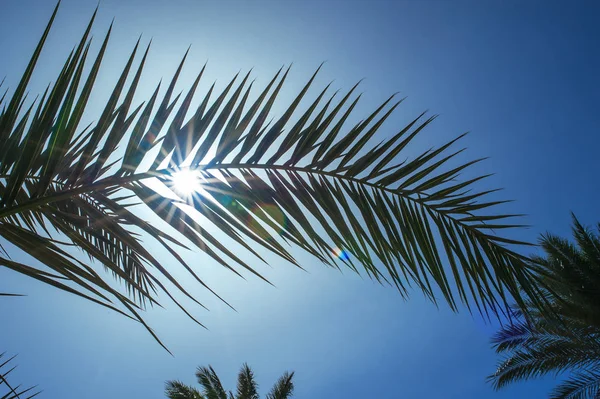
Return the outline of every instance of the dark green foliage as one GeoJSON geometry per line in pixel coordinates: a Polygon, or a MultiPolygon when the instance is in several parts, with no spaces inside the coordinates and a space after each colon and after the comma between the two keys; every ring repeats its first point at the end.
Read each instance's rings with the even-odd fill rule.
{"type": "Polygon", "coordinates": [[[192,387],[186,385],[179,381],[167,381],[165,389],[165,395],[170,399],[204,399],[204,397],[199,391],[192,387]]]}
{"type": "Polygon", "coordinates": [[[172,95],[186,57],[162,94],[159,86],[147,103],[132,105],[148,50],[137,64],[138,41],[97,120],[86,128],[79,125],[102,64],[110,34],[110,28],[97,54],[90,53],[90,24],[46,93],[32,102],[26,100],[26,89],[40,52],[56,15],[55,11],[16,90],[0,101],[0,237],[39,263],[20,263],[0,248],[1,266],[108,307],[146,325],[139,312],[165,295],[192,317],[176,298],[183,295],[196,301],[171,273],[179,265],[202,287],[209,289],[179,254],[183,244],[175,237],[141,219],[130,207],[132,199],[141,202],[215,262],[239,274],[241,268],[263,278],[255,267],[265,250],[300,267],[290,249],[294,247],[307,252],[324,264],[364,271],[371,278],[394,285],[405,298],[413,284],[434,302],[440,297],[456,310],[461,302],[485,312],[500,313],[511,296],[520,302],[521,290],[535,299],[535,283],[524,259],[511,244],[524,244],[493,233],[511,227],[503,219],[515,217],[494,211],[501,201],[484,200],[490,191],[477,191],[476,183],[488,175],[459,181],[461,173],[479,160],[447,167],[462,150],[451,150],[462,137],[408,159],[403,153],[412,141],[435,117],[417,119],[396,129],[391,137],[373,145],[384,121],[399,104],[390,97],[380,107],[354,126],[346,126],[360,96],[355,94],[356,85],[338,101],[324,89],[303,114],[294,119],[297,108],[312,86],[314,75],[278,118],[271,119],[271,109],[290,70],[280,71],[252,102],[247,76],[234,78],[221,93],[206,92],[197,110],[189,109],[204,67],[182,101],[172,95]],[[176,199],[160,196],[153,188],[160,183],[176,192],[172,178],[182,168],[194,171],[204,190],[176,199]],[[184,209],[187,204],[229,239],[216,238],[184,209]],[[127,293],[120,292],[95,265],[101,265],[127,287],[127,293]],[[159,246],[171,254],[171,263],[160,263],[151,249],[159,246]],[[65,249],[71,245],[83,251],[90,259],[77,257],[65,249]],[[249,255],[239,257],[233,246],[242,246],[249,255]],[[160,150],[151,158],[150,150],[160,150]]]}
{"type": "MultiPolygon", "coordinates": [[[[205,367],[199,367],[196,373],[197,380],[202,387],[202,392],[199,391],[178,381],[166,381],[165,395],[170,399],[259,399],[258,390],[258,386],[254,378],[253,371],[245,363],[238,374],[237,391],[235,395],[230,391],[226,391],[223,387],[215,371],[211,366],[205,367]]],[[[292,381],[294,373],[286,373],[280,377],[266,397],[268,399],[287,399],[292,397],[294,386],[292,381]]]]}
{"type": "Polygon", "coordinates": [[[600,397],[600,250],[599,223],[597,232],[584,228],[574,216],[573,233],[575,243],[550,234],[541,237],[541,245],[545,252],[545,257],[536,257],[532,261],[545,286],[545,295],[555,313],[555,318],[542,313],[530,303],[527,314],[516,312],[515,322],[502,328],[492,339],[497,352],[506,356],[490,379],[496,389],[516,381],[553,373],[570,372],[568,378],[556,387],[551,395],[551,399],[592,399],[600,397]]]}

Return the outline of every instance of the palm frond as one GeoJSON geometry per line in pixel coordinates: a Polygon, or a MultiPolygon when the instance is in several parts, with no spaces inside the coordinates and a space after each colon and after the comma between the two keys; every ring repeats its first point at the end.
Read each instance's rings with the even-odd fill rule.
{"type": "Polygon", "coordinates": [[[255,381],[253,372],[247,364],[244,364],[238,375],[237,392],[236,399],[259,399],[258,391],[258,387],[256,381],[255,381]]]}
{"type": "Polygon", "coordinates": [[[204,399],[204,397],[198,390],[183,383],[179,381],[174,380],[172,381],[167,381],[165,384],[165,395],[170,399],[204,399]]]}
{"type": "Polygon", "coordinates": [[[568,378],[565,382],[562,383],[553,390],[550,396],[550,399],[580,399],[597,398],[600,391],[600,372],[596,371],[597,372],[588,372],[576,373],[568,378]]]}
{"type": "Polygon", "coordinates": [[[295,373],[288,373],[286,372],[280,377],[270,392],[266,396],[267,399],[287,399],[292,397],[294,388],[294,384],[292,380],[295,373]]]}
{"type": "Polygon", "coordinates": [[[484,199],[494,190],[477,191],[476,184],[488,175],[458,181],[459,176],[480,159],[452,166],[463,149],[453,149],[465,135],[399,163],[413,139],[436,118],[421,115],[378,144],[373,143],[386,120],[401,103],[392,96],[360,122],[347,127],[360,97],[355,86],[339,100],[325,88],[300,116],[293,119],[311,88],[319,69],[280,115],[269,122],[271,111],[290,70],[280,70],[252,102],[253,85],[248,76],[234,78],[219,94],[212,87],[195,110],[190,109],[204,67],[181,102],[172,94],[185,62],[185,55],[163,95],[159,95],[159,85],[148,102],[134,107],[133,100],[145,65],[148,47],[137,64],[138,40],[96,122],[85,128],[79,126],[107,49],[111,28],[107,32],[97,56],[91,56],[89,34],[94,18],[64,64],[53,85],[31,105],[26,105],[26,88],[55,17],[56,9],[15,92],[11,93],[0,116],[0,233],[3,238],[48,267],[49,271],[1,258],[1,265],[117,310],[144,324],[139,312],[146,303],[156,303],[161,292],[176,302],[176,293],[164,286],[171,283],[180,294],[192,297],[163,265],[147,249],[151,240],[168,252],[202,286],[209,289],[179,254],[180,240],[147,223],[128,209],[127,197],[132,195],[217,263],[241,275],[242,269],[264,279],[256,267],[264,250],[300,267],[291,248],[301,249],[327,265],[365,272],[371,278],[394,285],[405,298],[413,284],[435,303],[440,295],[455,311],[461,302],[482,312],[501,313],[511,297],[523,305],[522,292],[530,298],[538,298],[533,272],[514,246],[526,244],[492,232],[520,227],[505,220],[515,216],[494,211],[502,201],[484,199]],[[60,239],[77,247],[127,285],[128,294],[123,294],[102,279],[92,266],[65,251],[60,239]],[[195,174],[202,187],[190,196],[180,195],[172,180],[182,169],[195,174]],[[229,243],[213,235],[197,221],[200,216],[229,238],[229,243]],[[157,193],[157,184],[172,190],[175,199],[157,193]],[[231,243],[244,247],[249,256],[238,256],[231,243]],[[91,71],[85,76],[86,63],[91,62],[91,71]],[[118,146],[126,150],[118,159],[118,146]]]}
{"type": "Polygon", "coordinates": [[[30,399],[38,395],[42,391],[36,391],[36,386],[24,388],[20,385],[12,386],[8,380],[8,376],[18,367],[12,363],[16,356],[6,358],[6,353],[0,353],[0,399],[30,399]]]}
{"type": "Polygon", "coordinates": [[[198,367],[196,374],[197,379],[199,383],[202,387],[204,396],[208,399],[227,399],[227,393],[223,387],[221,382],[218,376],[213,368],[209,365],[208,367],[198,367]]]}
{"type": "Polygon", "coordinates": [[[536,341],[528,348],[515,351],[501,363],[496,373],[490,379],[495,389],[499,389],[508,384],[516,381],[534,378],[550,373],[558,374],[571,369],[588,369],[592,370],[600,366],[600,346],[597,342],[593,342],[571,340],[567,341],[543,343],[536,341]]]}

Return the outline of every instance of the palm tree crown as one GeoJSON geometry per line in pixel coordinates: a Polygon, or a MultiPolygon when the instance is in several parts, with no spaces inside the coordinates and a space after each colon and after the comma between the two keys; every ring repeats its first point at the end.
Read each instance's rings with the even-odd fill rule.
{"type": "MultiPolygon", "coordinates": [[[[254,373],[247,364],[244,364],[239,372],[236,392],[235,396],[232,391],[226,391],[223,387],[215,371],[211,366],[198,368],[196,374],[197,379],[202,388],[202,392],[179,381],[166,381],[165,395],[170,399],[259,399],[258,386],[254,379],[254,373]]],[[[294,385],[292,381],[294,373],[290,373],[286,372],[280,377],[267,395],[265,399],[284,399],[291,398],[294,390],[294,385]]]]}
{"type": "Polygon", "coordinates": [[[337,92],[328,96],[328,85],[295,120],[291,118],[314,81],[314,75],[278,118],[271,119],[270,112],[290,70],[280,70],[255,97],[249,75],[234,77],[220,93],[211,88],[194,111],[189,109],[204,71],[203,67],[184,97],[172,95],[186,56],[162,95],[159,84],[147,102],[134,106],[133,101],[149,49],[145,50],[137,67],[133,64],[140,45],[138,41],[96,122],[83,128],[79,126],[103,60],[111,32],[110,28],[96,57],[90,55],[90,32],[95,14],[52,85],[31,103],[27,101],[26,89],[57,12],[58,4],[26,69],[12,96],[0,96],[0,237],[10,245],[8,250],[27,254],[32,261],[17,261],[0,245],[0,266],[106,306],[144,324],[153,333],[139,313],[148,304],[158,304],[160,292],[193,318],[181,301],[182,295],[200,304],[173,275],[173,268],[180,264],[197,284],[211,290],[180,254],[181,247],[192,246],[239,276],[242,269],[264,279],[254,266],[264,250],[300,267],[290,248],[299,248],[327,265],[362,271],[378,281],[392,284],[406,297],[412,284],[433,301],[441,297],[455,310],[460,302],[484,312],[499,312],[511,296],[521,303],[521,290],[536,299],[533,275],[524,257],[515,251],[513,244],[525,244],[494,233],[518,226],[504,220],[514,216],[488,211],[504,201],[484,200],[492,190],[477,191],[474,185],[488,175],[457,181],[461,173],[479,160],[448,167],[462,150],[451,150],[461,137],[410,158],[401,156],[412,140],[436,118],[419,116],[375,145],[376,133],[400,102],[390,97],[380,107],[352,127],[345,127],[361,95],[353,95],[358,84],[338,99],[337,92]],[[181,235],[175,236],[143,219],[133,210],[141,203],[181,235]],[[181,196],[174,182],[182,170],[202,188],[181,196]],[[123,293],[96,268],[101,265],[128,288],[123,293]],[[172,257],[169,265],[159,262],[153,249],[160,246],[172,257]],[[155,189],[158,185],[174,194],[166,197],[155,189]],[[78,257],[71,247],[79,248],[88,258],[78,257]],[[217,229],[229,242],[210,233],[217,229]]]}
{"type": "Polygon", "coordinates": [[[556,317],[549,317],[530,305],[527,313],[516,312],[516,322],[505,326],[494,336],[493,342],[498,353],[506,354],[496,373],[490,377],[495,388],[499,388],[515,381],[532,378],[546,374],[570,371],[569,377],[555,388],[551,395],[551,399],[592,399],[600,397],[600,238],[598,234],[584,227],[574,216],[573,234],[576,243],[549,234],[542,237],[541,245],[547,255],[532,259],[544,284],[546,296],[556,317]]]}

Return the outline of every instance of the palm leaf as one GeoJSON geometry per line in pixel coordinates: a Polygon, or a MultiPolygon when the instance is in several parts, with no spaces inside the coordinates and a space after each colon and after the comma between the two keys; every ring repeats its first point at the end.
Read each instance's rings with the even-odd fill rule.
{"type": "Polygon", "coordinates": [[[86,128],[78,127],[108,45],[110,28],[96,57],[91,56],[88,35],[93,19],[55,81],[35,106],[25,107],[25,89],[54,19],[54,13],[25,73],[0,116],[0,233],[4,239],[35,258],[49,270],[0,258],[3,266],[115,309],[143,323],[139,313],[146,303],[156,303],[160,292],[177,302],[175,293],[164,285],[168,281],[179,293],[191,297],[171,274],[173,266],[165,267],[155,259],[147,242],[153,240],[202,285],[208,288],[178,254],[181,238],[163,233],[161,228],[146,223],[129,210],[131,195],[213,260],[240,275],[243,269],[263,278],[255,265],[262,260],[259,248],[300,267],[292,247],[305,251],[323,263],[335,267],[346,267],[397,287],[406,298],[413,284],[434,302],[440,297],[456,311],[460,303],[477,306],[480,311],[500,313],[511,296],[523,304],[521,291],[535,299],[536,287],[525,257],[515,251],[515,245],[527,244],[491,232],[513,225],[503,221],[514,216],[497,212],[500,201],[483,199],[491,191],[478,191],[475,184],[487,175],[458,182],[460,175],[478,160],[448,167],[462,150],[453,150],[463,136],[398,163],[414,138],[435,119],[419,117],[373,146],[386,120],[401,102],[392,103],[393,96],[356,125],[347,126],[359,98],[354,87],[338,101],[324,89],[298,119],[294,120],[295,111],[309,93],[319,69],[273,123],[269,123],[272,108],[290,71],[279,71],[248,108],[247,104],[253,85],[247,74],[240,82],[236,77],[211,101],[214,85],[196,110],[189,110],[204,67],[181,103],[171,97],[184,64],[185,56],[162,96],[158,87],[148,102],[137,107],[132,104],[148,51],[136,66],[137,41],[98,120],[86,128]],[[172,178],[183,168],[196,174],[203,188],[189,196],[164,197],[155,190],[159,183],[178,194],[172,178]],[[96,263],[101,265],[126,284],[128,294],[120,293],[94,270],[96,263]],[[209,233],[185,208],[190,206],[231,241],[227,243],[209,233]],[[59,239],[86,252],[92,263],[67,253],[59,239]],[[248,256],[240,257],[230,249],[233,242],[248,250],[248,256]],[[84,77],[84,64],[93,57],[92,70],[84,77]],[[118,157],[117,147],[126,149],[122,158],[118,157]],[[150,155],[154,146],[159,148],[157,155],[150,155]],[[36,249],[25,243],[34,239],[36,249]]]}
{"type": "Polygon", "coordinates": [[[199,391],[194,388],[187,385],[179,381],[167,381],[165,385],[165,395],[170,399],[204,399],[204,397],[199,391]]]}
{"type": "Polygon", "coordinates": [[[18,367],[12,363],[16,356],[6,358],[6,353],[0,353],[0,399],[30,399],[38,395],[42,391],[35,391],[36,387],[22,388],[21,385],[15,386],[11,385],[8,381],[8,376],[18,367]]]}
{"type": "Polygon", "coordinates": [[[221,382],[214,369],[210,366],[206,367],[200,367],[197,369],[196,376],[199,383],[202,387],[204,396],[208,399],[228,399],[226,391],[223,387],[221,382]]]}
{"type": "Polygon", "coordinates": [[[550,399],[579,399],[596,398],[600,392],[600,372],[596,371],[597,372],[586,372],[576,373],[567,380],[555,388],[551,394],[550,399]]]}
{"type": "Polygon", "coordinates": [[[293,380],[294,372],[289,373],[287,372],[280,377],[266,397],[268,399],[288,399],[293,395],[294,385],[293,380]]]}
{"type": "Polygon", "coordinates": [[[259,399],[257,382],[254,379],[254,374],[250,367],[246,364],[244,364],[238,375],[237,392],[236,399],[259,399]]]}

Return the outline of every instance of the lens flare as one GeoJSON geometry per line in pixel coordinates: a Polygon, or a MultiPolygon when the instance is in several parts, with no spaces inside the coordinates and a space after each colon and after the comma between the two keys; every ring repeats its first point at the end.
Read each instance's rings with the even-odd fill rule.
{"type": "Polygon", "coordinates": [[[341,260],[346,261],[350,259],[349,254],[344,250],[338,247],[335,247],[333,251],[334,256],[341,260]]]}

